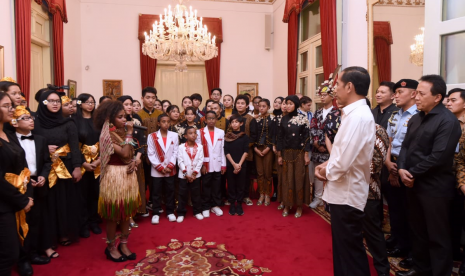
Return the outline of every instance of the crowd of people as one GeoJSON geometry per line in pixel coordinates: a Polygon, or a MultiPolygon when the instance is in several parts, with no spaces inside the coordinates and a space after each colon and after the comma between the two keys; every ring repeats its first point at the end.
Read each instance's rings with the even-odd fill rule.
{"type": "MultiPolygon", "coordinates": [[[[465,183],[465,136],[461,136],[465,121],[465,89],[454,89],[448,92],[443,79],[436,75],[422,76],[419,81],[404,78],[396,83],[382,81],[376,91],[377,106],[373,110],[367,96],[370,83],[368,72],[361,67],[349,67],[342,71],[336,80],[330,79],[321,85],[318,92],[321,108],[311,113],[312,99],[299,94],[270,100],[259,96],[223,94],[220,88],[214,88],[204,106],[201,94],[185,95],[179,106],[158,98],[155,87],[144,87],[140,101],[126,95],[114,100],[105,96],[98,99],[86,92],[71,100],[62,92],[47,87],[34,94],[38,107],[36,113],[30,110],[19,85],[12,79],[0,81],[0,182],[2,189],[0,197],[0,275],[9,275],[16,262],[20,276],[33,274],[32,264],[47,264],[59,256],[59,246],[67,246],[91,235],[102,233],[101,224],[106,228],[106,258],[115,262],[134,260],[138,257],[128,246],[130,230],[139,226],[136,221],[150,217],[153,225],[170,222],[182,223],[186,219],[204,220],[213,215],[245,215],[243,205],[267,206],[276,201],[283,217],[302,217],[302,207],[318,208],[324,206],[332,215],[334,275],[370,275],[367,256],[363,244],[365,239],[379,275],[389,275],[390,267],[388,257],[403,257],[400,266],[406,269],[395,275],[451,275],[452,260],[462,260],[460,237],[462,232],[465,183]],[[391,235],[386,240],[383,233],[383,197],[388,204],[391,235]]],[[[465,276],[465,265],[459,271],[465,276]]]]}

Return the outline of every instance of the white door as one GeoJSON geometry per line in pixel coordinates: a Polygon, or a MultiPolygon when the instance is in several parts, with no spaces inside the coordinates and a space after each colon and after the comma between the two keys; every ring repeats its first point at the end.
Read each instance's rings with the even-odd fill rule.
{"type": "Polygon", "coordinates": [[[449,90],[458,87],[465,88],[465,55],[462,50],[465,49],[465,1],[461,0],[436,0],[434,1],[428,1],[425,7],[425,27],[424,50],[424,74],[439,74],[443,76],[446,81],[449,90]]]}
{"type": "Polygon", "coordinates": [[[195,93],[202,95],[203,103],[209,98],[208,88],[206,78],[205,65],[188,65],[188,72],[174,72],[174,65],[170,64],[158,64],[157,66],[155,82],[155,87],[158,93],[158,98],[161,100],[169,100],[174,105],[178,105],[182,112],[181,101],[184,96],[189,96],[195,93]]]}
{"type": "Polygon", "coordinates": [[[42,88],[46,87],[44,82],[43,61],[43,51],[42,47],[32,43],[31,46],[31,66],[30,85],[30,89],[31,93],[30,94],[29,105],[30,109],[34,111],[37,110],[38,103],[34,100],[35,93],[42,88]]]}

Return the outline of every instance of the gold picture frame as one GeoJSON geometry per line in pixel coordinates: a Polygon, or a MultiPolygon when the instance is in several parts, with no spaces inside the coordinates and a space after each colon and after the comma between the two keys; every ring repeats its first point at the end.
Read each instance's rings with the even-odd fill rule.
{"type": "Polygon", "coordinates": [[[4,46],[1,46],[0,44],[0,79],[4,78],[5,77],[4,60],[4,46]]]}
{"type": "Polygon", "coordinates": [[[119,97],[123,95],[123,80],[103,80],[103,95],[109,97],[113,100],[115,100],[119,97]]]}
{"type": "Polygon", "coordinates": [[[68,85],[69,87],[68,92],[68,96],[70,99],[77,98],[77,81],[69,79],[68,80],[68,85]]]}
{"type": "Polygon", "coordinates": [[[246,93],[248,93],[250,94],[252,99],[256,96],[260,95],[259,94],[259,83],[237,83],[237,95],[242,95],[246,93]]]}

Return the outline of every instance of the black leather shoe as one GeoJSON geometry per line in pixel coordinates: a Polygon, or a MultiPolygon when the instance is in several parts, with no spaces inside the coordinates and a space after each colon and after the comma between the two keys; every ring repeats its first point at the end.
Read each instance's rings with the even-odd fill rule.
{"type": "Polygon", "coordinates": [[[229,210],[229,214],[233,216],[236,215],[236,206],[235,208],[236,203],[234,202],[235,203],[231,203],[229,210]]]}
{"type": "Polygon", "coordinates": [[[395,248],[391,250],[387,250],[387,255],[390,257],[406,257],[408,255],[408,251],[399,249],[397,248],[395,248]]]}
{"type": "Polygon", "coordinates": [[[88,226],[84,227],[81,229],[79,234],[81,238],[89,238],[90,236],[90,232],[88,227],[86,227],[88,226]]]}
{"type": "Polygon", "coordinates": [[[407,271],[397,271],[395,275],[398,276],[418,276],[421,274],[412,269],[411,269],[407,271]]]}
{"type": "Polygon", "coordinates": [[[129,255],[125,255],[121,249],[121,242],[118,246],[118,251],[119,249],[120,254],[128,260],[136,260],[137,256],[136,258],[136,253],[133,252],[129,255]]]}
{"type": "Polygon", "coordinates": [[[465,276],[465,261],[463,261],[460,266],[459,269],[458,274],[461,276],[465,276]]]}
{"type": "Polygon", "coordinates": [[[236,213],[239,217],[240,216],[244,215],[244,212],[242,206],[242,202],[238,202],[236,206],[236,213]]]}
{"type": "Polygon", "coordinates": [[[394,237],[392,236],[394,235],[389,235],[391,236],[387,239],[386,240],[386,247],[389,251],[390,250],[394,249],[397,243],[394,237]]]}
{"type": "Polygon", "coordinates": [[[18,263],[18,274],[21,276],[29,276],[33,275],[33,269],[30,262],[22,262],[18,263]]]}
{"type": "Polygon", "coordinates": [[[38,265],[44,265],[50,263],[50,259],[49,257],[45,257],[38,255],[34,255],[36,256],[32,256],[30,260],[31,262],[31,264],[38,265]]]}
{"type": "Polygon", "coordinates": [[[404,269],[411,269],[413,266],[413,259],[410,257],[409,257],[399,262],[399,266],[404,269]]]}
{"type": "Polygon", "coordinates": [[[90,226],[90,230],[95,234],[101,234],[102,232],[102,231],[98,224],[91,224],[90,226]]]}

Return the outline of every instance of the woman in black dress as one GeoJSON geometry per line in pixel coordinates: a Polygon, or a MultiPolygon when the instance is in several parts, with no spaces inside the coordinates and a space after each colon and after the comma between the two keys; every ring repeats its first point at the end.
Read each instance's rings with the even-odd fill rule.
{"type": "Polygon", "coordinates": [[[6,173],[20,175],[21,171],[26,167],[25,151],[10,138],[6,134],[3,130],[3,124],[11,121],[14,109],[12,101],[7,94],[0,92],[0,158],[1,162],[0,169],[0,238],[0,275],[10,275],[12,268],[19,258],[20,242],[17,230],[15,213],[24,210],[28,212],[33,204],[33,200],[22,193],[5,179],[6,173]]]}
{"type": "Polygon", "coordinates": [[[62,114],[62,103],[59,94],[55,91],[50,90],[43,93],[40,98],[36,118],[35,128],[32,133],[46,137],[53,164],[49,177],[49,187],[48,200],[50,219],[50,229],[54,245],[58,241],[60,245],[67,246],[79,239],[81,203],[81,196],[75,196],[80,194],[79,182],[82,177],[81,169],[82,161],[82,157],[79,147],[78,133],[77,128],[74,122],[71,118],[64,118],[62,114]]]}
{"type": "Polygon", "coordinates": [[[81,223],[80,236],[86,238],[90,236],[89,229],[95,234],[100,234],[102,231],[98,224],[101,222],[100,217],[98,214],[99,180],[100,171],[99,148],[99,140],[100,132],[94,127],[93,120],[93,115],[96,104],[95,98],[89,94],[84,93],[79,95],[77,102],[77,111],[74,119],[78,130],[78,134],[80,150],[83,156],[83,161],[81,169],[82,179],[79,184],[82,196],[81,223]]]}
{"type": "MultiPolygon", "coordinates": [[[[148,217],[148,213],[146,209],[146,189],[143,165],[141,161],[141,156],[145,153],[146,143],[146,139],[143,131],[135,128],[133,130],[133,137],[135,144],[134,148],[136,156],[135,155],[135,160],[137,168],[137,177],[139,185],[139,191],[141,199],[141,204],[137,213],[143,217],[148,217]]],[[[142,118],[138,115],[133,113],[133,104],[134,102],[132,96],[124,95],[120,97],[119,96],[118,101],[122,102],[126,116],[127,121],[131,121],[137,126],[141,126],[142,118]]],[[[138,226],[131,216],[130,221],[130,227],[138,228],[138,226]]]]}
{"type": "Polygon", "coordinates": [[[281,198],[284,204],[283,217],[288,216],[290,210],[293,206],[297,206],[297,210],[294,217],[298,218],[301,217],[303,204],[308,205],[310,202],[310,188],[308,164],[310,162],[308,154],[310,150],[309,123],[307,117],[297,112],[300,103],[297,96],[293,95],[286,97],[286,107],[288,114],[282,118],[278,130],[277,153],[278,151],[278,163],[282,168],[282,183],[280,192],[282,193],[281,198]]]}

